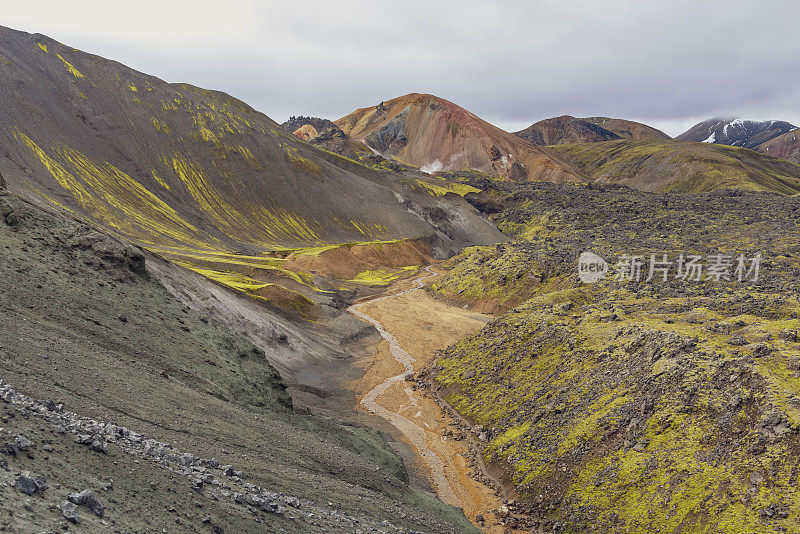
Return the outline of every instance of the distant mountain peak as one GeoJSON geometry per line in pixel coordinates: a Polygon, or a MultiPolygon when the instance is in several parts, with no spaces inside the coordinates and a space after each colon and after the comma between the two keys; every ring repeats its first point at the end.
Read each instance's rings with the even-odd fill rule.
{"type": "Polygon", "coordinates": [[[702,122],[696,125],[676,138],[677,140],[720,144],[755,149],[760,145],[797,128],[793,125],[785,121],[775,120],[761,120],[736,117],[716,117],[702,122]]]}
{"type": "Polygon", "coordinates": [[[519,137],[538,145],[551,145],[608,141],[626,139],[668,140],[669,136],[658,130],[644,124],[627,120],[602,117],[578,118],[568,115],[562,115],[537,122],[525,129],[514,133],[519,137]]]}
{"type": "Polygon", "coordinates": [[[384,157],[398,160],[430,172],[472,169],[517,180],[578,181],[584,179],[572,166],[561,161],[547,151],[493,125],[464,108],[441,97],[424,93],[410,93],[369,107],[361,108],[334,122],[352,139],[363,143],[384,157]]]}

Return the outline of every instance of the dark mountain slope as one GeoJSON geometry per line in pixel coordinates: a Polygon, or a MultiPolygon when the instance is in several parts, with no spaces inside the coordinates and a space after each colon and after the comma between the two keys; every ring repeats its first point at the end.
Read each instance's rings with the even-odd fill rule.
{"type": "Polygon", "coordinates": [[[5,108],[0,133],[6,154],[1,167],[12,191],[22,191],[27,184],[52,202],[84,211],[135,240],[166,247],[262,250],[273,246],[426,235],[430,230],[398,206],[395,210],[373,207],[398,205],[390,191],[325,162],[267,118],[218,93],[175,87],[111,61],[78,52],[46,38],[5,30],[0,33],[0,54],[4,55],[2,86],[5,108]],[[369,202],[354,201],[356,194],[369,202]]]}
{"type": "Polygon", "coordinates": [[[0,93],[5,108],[0,120],[0,169],[12,191],[32,201],[84,218],[230,287],[274,303],[291,314],[314,315],[308,299],[319,293],[312,273],[286,272],[284,256],[274,252],[339,243],[374,243],[404,239],[417,239],[429,253],[446,254],[461,243],[495,241],[503,237],[459,198],[437,196],[420,186],[417,179],[396,176],[334,157],[300,141],[263,114],[227,94],[182,84],[172,85],[112,61],[72,49],[46,37],[0,28],[0,93]],[[425,214],[438,208],[453,215],[433,220],[425,214]]]}
{"type": "Polygon", "coordinates": [[[623,119],[602,117],[581,118],[580,120],[603,127],[605,129],[614,133],[624,139],[641,140],[665,140],[672,139],[667,134],[653,127],[640,123],[623,119]]]}
{"type": "Polygon", "coordinates": [[[519,137],[537,145],[552,145],[570,143],[598,142],[621,139],[620,136],[598,125],[570,116],[561,116],[540,121],[514,134],[519,137]]]}
{"type": "Polygon", "coordinates": [[[597,142],[625,139],[634,140],[667,140],[671,138],[659,130],[643,124],[622,119],[613,119],[604,117],[578,118],[570,116],[561,116],[540,121],[521,131],[514,133],[519,137],[538,145],[549,145],[597,142]]]}
{"type": "Polygon", "coordinates": [[[205,532],[351,532],[355,529],[462,533],[472,531],[462,513],[408,487],[404,466],[376,431],[361,427],[344,426],[321,417],[293,414],[285,383],[260,349],[207,316],[183,305],[149,274],[140,251],[79,224],[46,213],[6,193],[0,192],[0,455],[0,530],[10,532],[205,532]],[[91,489],[104,506],[102,520],[86,506],[78,506],[79,524],[70,524],[61,513],[70,493],[91,489]],[[49,487],[29,496],[14,486],[26,471],[45,478],[49,487]]]}

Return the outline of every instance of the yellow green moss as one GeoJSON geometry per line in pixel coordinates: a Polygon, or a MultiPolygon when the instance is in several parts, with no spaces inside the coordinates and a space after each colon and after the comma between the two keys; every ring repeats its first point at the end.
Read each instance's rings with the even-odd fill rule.
{"type": "Polygon", "coordinates": [[[65,59],[58,53],[57,56],[64,64],[68,72],[77,78],[84,78],[84,75],[79,71],[69,62],[65,59]]]}

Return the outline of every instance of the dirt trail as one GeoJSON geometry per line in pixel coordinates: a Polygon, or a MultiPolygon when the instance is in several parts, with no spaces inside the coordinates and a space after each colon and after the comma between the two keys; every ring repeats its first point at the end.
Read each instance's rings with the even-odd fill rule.
{"type": "MultiPolygon", "coordinates": [[[[471,478],[469,473],[476,469],[470,465],[467,443],[444,436],[452,421],[431,398],[416,390],[410,382],[405,382],[405,376],[423,367],[433,360],[435,351],[451,344],[460,338],[479,329],[489,320],[488,316],[447,305],[432,298],[418,289],[438,274],[427,268],[429,274],[415,279],[411,287],[352,306],[347,310],[376,327],[383,339],[361,363],[366,375],[352,385],[364,409],[381,417],[398,429],[417,452],[420,470],[429,474],[429,479],[441,500],[463,508],[467,516],[474,522],[477,515],[483,515],[487,525],[494,525],[492,510],[497,509],[502,502],[492,489],[471,478]]],[[[485,532],[502,532],[502,527],[486,527],[485,532]]],[[[407,280],[400,287],[408,286],[407,280]]]]}

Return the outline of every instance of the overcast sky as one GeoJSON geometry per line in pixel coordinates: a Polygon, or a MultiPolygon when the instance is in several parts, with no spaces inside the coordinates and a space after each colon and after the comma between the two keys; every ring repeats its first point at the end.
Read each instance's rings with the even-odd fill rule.
{"type": "Polygon", "coordinates": [[[20,30],[42,33],[67,44],[118,61],[169,81],[183,81],[232,93],[280,122],[290,115],[312,115],[336,119],[354,110],[411,92],[432,93],[452,101],[508,130],[517,130],[543,118],[565,114],[580,116],[604,115],[644,121],[674,136],[705,117],[720,116],[788,120],[800,126],[800,3],[795,0],[589,0],[469,1],[291,0],[161,1],[111,2],[106,0],[37,1],[33,2],[4,2],[1,24],[20,30]]]}

